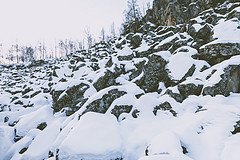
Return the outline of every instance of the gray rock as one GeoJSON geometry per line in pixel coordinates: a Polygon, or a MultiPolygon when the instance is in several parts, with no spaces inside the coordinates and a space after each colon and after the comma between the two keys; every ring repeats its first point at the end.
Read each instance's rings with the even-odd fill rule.
{"type": "Polygon", "coordinates": [[[196,85],[192,83],[188,84],[180,84],[178,85],[178,89],[183,99],[185,99],[190,95],[195,95],[199,96],[201,93],[203,86],[204,85],[196,85]]]}
{"type": "Polygon", "coordinates": [[[109,70],[106,70],[103,76],[99,77],[99,78],[93,85],[96,89],[97,91],[101,91],[100,90],[113,85],[115,84],[115,78],[116,78],[114,73],[109,70]]]}
{"type": "MultiPolygon", "coordinates": [[[[87,104],[86,108],[85,112],[84,110],[82,114],[92,111],[92,112],[105,113],[108,109],[114,100],[122,96],[128,92],[122,91],[117,90],[119,89],[112,89],[102,96],[103,97],[92,102],[88,105],[87,104]]],[[[117,115],[122,111],[118,110],[120,111],[115,111],[116,115],[117,115]]],[[[117,108],[114,109],[117,110],[117,108]]]]}
{"type": "Polygon", "coordinates": [[[157,115],[157,111],[160,110],[167,111],[167,110],[171,112],[173,116],[177,116],[177,114],[172,108],[171,104],[169,102],[165,102],[161,104],[153,108],[155,109],[153,111],[154,115],[157,115]]]}
{"type": "Polygon", "coordinates": [[[130,112],[133,107],[132,105],[115,105],[113,109],[111,111],[112,114],[116,116],[117,119],[122,113],[130,113],[130,112]]]}
{"type": "Polygon", "coordinates": [[[234,126],[234,131],[233,129],[232,134],[236,134],[240,132],[240,121],[237,121],[235,125],[234,126]]]}
{"type": "Polygon", "coordinates": [[[147,64],[144,67],[144,75],[140,80],[136,82],[145,92],[151,92],[158,91],[159,83],[160,82],[164,82],[166,87],[170,86],[172,83],[172,81],[170,79],[166,69],[165,68],[167,61],[162,58],[161,56],[154,54],[153,54],[149,56],[149,60],[147,64]]]}
{"type": "Polygon", "coordinates": [[[235,55],[239,55],[240,53],[240,43],[215,43],[217,44],[213,44],[207,45],[199,50],[199,54],[193,55],[193,58],[199,59],[207,61],[210,65],[214,65],[223,61],[230,58],[231,57],[235,55]]]}
{"type": "Polygon", "coordinates": [[[209,24],[205,24],[204,27],[203,27],[196,33],[196,37],[194,38],[202,39],[205,43],[210,42],[211,38],[212,34],[213,36],[213,31],[211,26],[209,24]]]}
{"type": "Polygon", "coordinates": [[[64,91],[53,91],[52,94],[53,102],[53,106],[54,112],[57,112],[64,108],[65,108],[66,115],[68,116],[72,114],[78,110],[86,101],[87,99],[83,96],[85,92],[89,87],[89,85],[84,83],[80,83],[80,84],[74,86],[64,91]],[[76,105],[80,103],[82,105],[76,105]]]}
{"type": "Polygon", "coordinates": [[[224,74],[221,75],[221,79],[218,83],[213,86],[209,86],[204,88],[203,91],[203,95],[212,95],[210,96],[220,95],[229,96],[230,94],[230,92],[236,93],[240,93],[240,65],[230,65],[224,69],[224,74]]]}
{"type": "Polygon", "coordinates": [[[178,93],[175,93],[171,90],[169,89],[168,88],[164,94],[166,94],[175,99],[177,102],[182,103],[183,101],[184,100],[182,95],[178,93]]]}
{"type": "Polygon", "coordinates": [[[140,35],[136,34],[137,35],[133,35],[130,40],[130,44],[134,47],[132,48],[136,48],[139,47],[142,41],[142,37],[140,35]]]}

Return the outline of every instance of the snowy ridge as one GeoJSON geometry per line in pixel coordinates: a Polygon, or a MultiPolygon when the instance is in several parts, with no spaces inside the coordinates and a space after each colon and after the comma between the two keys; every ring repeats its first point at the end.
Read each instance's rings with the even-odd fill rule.
{"type": "Polygon", "coordinates": [[[158,26],[149,22],[143,23],[138,32],[125,34],[108,42],[101,42],[96,44],[88,51],[79,51],[64,58],[47,61],[42,60],[26,64],[0,65],[0,160],[27,160],[31,159],[62,160],[189,160],[238,160],[240,147],[240,94],[240,34],[240,2],[231,2],[227,1],[201,13],[188,24],[182,24],[174,26],[158,26]]]}

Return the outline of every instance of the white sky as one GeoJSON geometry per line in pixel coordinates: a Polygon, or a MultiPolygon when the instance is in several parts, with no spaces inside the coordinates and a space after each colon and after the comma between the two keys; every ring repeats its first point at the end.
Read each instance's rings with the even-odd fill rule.
{"type": "MultiPolygon", "coordinates": [[[[62,38],[82,39],[83,34],[83,30],[88,26],[90,27],[90,31],[98,38],[100,31],[103,26],[108,32],[113,21],[115,24],[116,28],[119,27],[122,22],[123,18],[123,12],[127,5],[127,0],[0,0],[0,42],[6,43],[7,42],[13,42],[17,40],[21,42],[30,43],[37,40],[45,40],[45,41],[62,38]]],[[[150,0],[140,0],[146,2],[150,0]]]]}

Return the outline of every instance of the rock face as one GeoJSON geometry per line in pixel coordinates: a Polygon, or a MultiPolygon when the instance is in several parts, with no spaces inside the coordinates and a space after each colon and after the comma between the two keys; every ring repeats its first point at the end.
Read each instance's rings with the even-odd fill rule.
{"type": "Polygon", "coordinates": [[[66,115],[68,115],[68,116],[77,111],[86,101],[88,99],[84,98],[84,96],[85,91],[89,88],[89,85],[84,83],[80,83],[80,84],[74,86],[65,90],[66,91],[54,91],[52,92],[53,102],[53,108],[55,112],[57,112],[64,108],[66,108],[66,115]],[[76,105],[80,103],[81,101],[81,106],[78,106],[76,105]]]}
{"type": "Polygon", "coordinates": [[[201,28],[196,34],[196,38],[199,39],[203,40],[204,42],[205,43],[210,42],[211,37],[213,34],[212,28],[209,24],[205,24],[204,27],[201,28]]]}
{"type": "Polygon", "coordinates": [[[148,11],[148,13],[145,18],[147,20],[155,24],[161,25],[164,26],[169,26],[186,23],[189,23],[190,19],[195,17],[201,12],[212,7],[215,7],[218,3],[222,3],[226,1],[224,0],[200,0],[202,1],[194,0],[154,0],[153,3],[153,9],[148,11]]]}
{"type": "Polygon", "coordinates": [[[106,70],[104,73],[104,75],[98,78],[98,80],[93,84],[94,86],[97,90],[98,91],[107,87],[115,84],[115,77],[114,73],[109,70],[106,70]]]}
{"type": "Polygon", "coordinates": [[[165,68],[167,61],[163,59],[160,55],[153,54],[149,56],[149,60],[147,64],[144,67],[144,75],[137,84],[144,89],[145,92],[151,92],[158,91],[159,83],[160,82],[164,82],[166,86],[170,86],[171,85],[171,81],[165,68]]]}
{"type": "Polygon", "coordinates": [[[178,85],[178,89],[183,98],[184,99],[185,99],[190,95],[195,95],[199,96],[201,93],[203,86],[204,85],[198,85],[191,83],[189,84],[182,84],[178,85]]]}
{"type": "Polygon", "coordinates": [[[240,43],[217,43],[215,44],[211,44],[207,45],[204,47],[200,49],[199,54],[195,55],[194,58],[203,59],[201,60],[206,60],[209,64],[214,65],[223,61],[230,58],[231,57],[235,55],[239,55],[240,53],[240,43]]]}
{"type": "MultiPolygon", "coordinates": [[[[107,93],[103,95],[101,99],[98,99],[94,101],[87,106],[85,112],[84,110],[83,114],[89,112],[89,111],[101,113],[105,113],[108,109],[113,101],[118,98],[122,96],[128,92],[120,91],[118,89],[114,89],[107,92],[107,93]]],[[[116,115],[118,115],[117,112],[116,115]]]]}
{"type": "Polygon", "coordinates": [[[133,47],[134,48],[140,47],[139,46],[141,43],[142,39],[140,35],[135,35],[133,36],[132,36],[131,40],[131,44],[133,47]]]}
{"type": "Polygon", "coordinates": [[[203,90],[203,95],[209,95],[214,96],[220,94],[220,95],[229,96],[230,94],[230,92],[236,93],[240,93],[240,65],[231,65],[224,69],[224,71],[225,73],[221,75],[221,79],[218,83],[213,86],[205,87],[203,90]]]}
{"type": "Polygon", "coordinates": [[[125,113],[130,113],[131,110],[133,106],[131,105],[115,105],[113,109],[111,111],[112,114],[116,116],[117,119],[120,115],[120,114],[125,113]]]}

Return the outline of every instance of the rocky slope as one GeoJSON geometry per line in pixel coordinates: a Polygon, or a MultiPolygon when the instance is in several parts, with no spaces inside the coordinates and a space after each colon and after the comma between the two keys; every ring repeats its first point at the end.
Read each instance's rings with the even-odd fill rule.
{"type": "Polygon", "coordinates": [[[240,2],[231,0],[227,1],[172,1],[154,0],[153,9],[149,10],[137,32],[127,34],[107,42],[101,42],[92,47],[90,51],[80,51],[65,58],[48,61],[35,61],[27,64],[1,65],[0,71],[0,159],[4,160],[51,159],[116,160],[220,160],[239,160],[240,140],[240,18],[240,2]]]}

